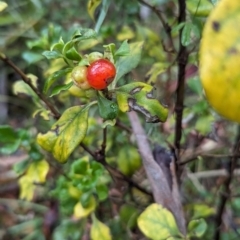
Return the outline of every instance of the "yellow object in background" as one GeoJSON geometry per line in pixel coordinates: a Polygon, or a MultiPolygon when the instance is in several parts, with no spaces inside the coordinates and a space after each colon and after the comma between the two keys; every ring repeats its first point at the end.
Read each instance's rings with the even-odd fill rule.
{"type": "Polygon", "coordinates": [[[206,96],[211,106],[221,115],[230,120],[235,121],[240,123],[240,1],[236,0],[221,0],[211,13],[207,21],[203,32],[201,45],[200,46],[200,76],[206,96]]]}

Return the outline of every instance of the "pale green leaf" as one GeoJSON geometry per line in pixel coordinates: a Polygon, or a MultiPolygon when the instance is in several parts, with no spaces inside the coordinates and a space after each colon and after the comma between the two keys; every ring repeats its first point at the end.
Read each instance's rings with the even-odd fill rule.
{"type": "Polygon", "coordinates": [[[118,80],[133,69],[137,67],[138,64],[141,59],[141,54],[142,50],[143,42],[137,42],[129,44],[130,50],[128,55],[120,57],[116,63],[116,75],[114,80],[112,84],[113,88],[116,86],[118,80]]]}
{"type": "Polygon", "coordinates": [[[105,224],[101,222],[96,218],[94,214],[92,214],[92,219],[93,223],[92,224],[90,233],[91,237],[92,240],[110,240],[112,239],[109,227],[105,225],[105,224]]]}
{"type": "Polygon", "coordinates": [[[195,236],[199,238],[202,237],[205,232],[206,232],[207,228],[207,224],[204,219],[200,218],[202,219],[199,219],[191,220],[188,225],[188,232],[191,236],[195,236]]]}
{"type": "Polygon", "coordinates": [[[151,68],[147,73],[146,76],[149,77],[148,82],[149,83],[155,83],[157,79],[157,78],[161,73],[165,72],[169,64],[165,62],[156,62],[158,63],[154,63],[151,68]]]}
{"type": "Polygon", "coordinates": [[[180,233],[173,215],[170,211],[158,204],[151,204],[150,206],[146,208],[144,212],[139,216],[138,221],[138,225],[141,230],[144,234],[146,236],[151,239],[156,240],[164,240],[169,238],[170,237],[178,236],[181,234],[180,233]]]}
{"type": "Polygon", "coordinates": [[[186,2],[188,11],[195,16],[202,17],[207,17],[214,7],[214,6],[210,1],[206,0],[187,0],[186,2]]]}

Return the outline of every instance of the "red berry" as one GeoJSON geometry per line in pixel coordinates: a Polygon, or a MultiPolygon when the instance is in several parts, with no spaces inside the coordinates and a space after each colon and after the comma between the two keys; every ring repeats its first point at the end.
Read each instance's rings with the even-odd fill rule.
{"type": "Polygon", "coordinates": [[[116,69],[113,63],[112,63],[108,60],[104,59],[100,59],[96,61],[95,61],[88,67],[87,72],[87,78],[89,85],[93,88],[97,90],[101,90],[107,88],[107,87],[113,80],[116,74],[116,69]]]}

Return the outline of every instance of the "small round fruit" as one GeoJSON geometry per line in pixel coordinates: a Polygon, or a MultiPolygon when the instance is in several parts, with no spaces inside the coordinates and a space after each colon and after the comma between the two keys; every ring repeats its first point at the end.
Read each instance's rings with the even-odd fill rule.
{"type": "Polygon", "coordinates": [[[87,77],[87,69],[89,69],[85,66],[76,66],[73,70],[71,75],[74,83],[76,86],[84,90],[90,89],[91,87],[88,82],[87,77]]]}
{"type": "Polygon", "coordinates": [[[103,54],[99,52],[93,52],[88,55],[88,60],[90,64],[96,61],[97,60],[102,59],[103,58],[103,54]]]}
{"type": "Polygon", "coordinates": [[[97,90],[102,90],[106,88],[113,80],[116,74],[116,69],[113,63],[112,64],[109,60],[103,59],[99,59],[91,64],[88,68],[87,71],[87,78],[89,85],[93,88],[97,90]]]}

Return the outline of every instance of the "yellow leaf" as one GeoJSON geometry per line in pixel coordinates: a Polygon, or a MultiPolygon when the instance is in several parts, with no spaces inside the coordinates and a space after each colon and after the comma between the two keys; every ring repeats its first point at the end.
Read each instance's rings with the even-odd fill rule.
{"type": "Polygon", "coordinates": [[[90,231],[91,239],[94,240],[110,240],[112,239],[109,227],[105,225],[105,224],[101,222],[96,218],[94,214],[92,216],[92,220],[93,222],[91,228],[91,233],[90,231]]]}
{"type": "Polygon", "coordinates": [[[49,168],[49,164],[44,160],[36,162],[35,162],[30,165],[27,171],[26,175],[29,176],[32,180],[34,182],[40,183],[44,183],[46,179],[46,176],[48,172],[49,168]]]}
{"type": "Polygon", "coordinates": [[[7,9],[8,5],[6,2],[0,1],[0,12],[2,12],[6,7],[7,9]]]}
{"type": "Polygon", "coordinates": [[[94,21],[95,18],[94,17],[97,7],[101,4],[102,0],[88,0],[88,2],[87,9],[90,16],[94,21]]]}
{"type": "Polygon", "coordinates": [[[146,208],[144,212],[142,213],[138,219],[138,225],[142,232],[149,238],[155,240],[161,240],[180,235],[179,231],[177,226],[173,215],[170,211],[158,204],[151,204],[150,206],[146,208]]]}
{"type": "Polygon", "coordinates": [[[36,162],[35,162],[30,165],[27,170],[25,175],[23,176],[19,179],[20,191],[20,197],[21,199],[25,199],[29,201],[32,200],[36,186],[34,183],[44,183],[46,180],[46,176],[48,172],[49,168],[49,164],[44,160],[36,162]]]}
{"type": "Polygon", "coordinates": [[[23,199],[30,201],[32,200],[34,192],[35,186],[32,181],[32,180],[29,176],[25,175],[19,179],[20,191],[20,198],[23,199]]]}
{"type": "Polygon", "coordinates": [[[89,200],[89,204],[87,208],[83,208],[83,207],[80,202],[77,203],[74,208],[74,216],[77,218],[82,218],[86,217],[94,211],[96,207],[96,202],[94,197],[91,197],[90,202],[89,200]]]}
{"type": "Polygon", "coordinates": [[[240,58],[240,33],[236,27],[240,25],[240,1],[221,0],[211,13],[206,23],[203,34],[200,50],[200,76],[206,96],[209,102],[216,111],[223,116],[233,121],[240,122],[240,70],[239,66],[240,58]]]}

